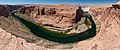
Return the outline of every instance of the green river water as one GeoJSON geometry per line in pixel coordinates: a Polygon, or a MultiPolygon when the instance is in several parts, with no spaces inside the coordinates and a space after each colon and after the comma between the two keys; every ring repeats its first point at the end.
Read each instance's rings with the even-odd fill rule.
{"type": "Polygon", "coordinates": [[[27,27],[29,28],[31,32],[37,36],[44,38],[48,40],[57,42],[62,43],[71,43],[83,40],[93,37],[96,35],[96,26],[90,14],[89,13],[85,13],[83,14],[85,18],[86,16],[90,21],[92,23],[91,28],[85,31],[78,34],[68,34],[54,31],[52,31],[48,29],[38,25],[34,23],[24,19],[17,15],[15,14],[19,11],[14,11],[10,13],[12,14],[11,15],[15,18],[21,22],[27,27]]]}

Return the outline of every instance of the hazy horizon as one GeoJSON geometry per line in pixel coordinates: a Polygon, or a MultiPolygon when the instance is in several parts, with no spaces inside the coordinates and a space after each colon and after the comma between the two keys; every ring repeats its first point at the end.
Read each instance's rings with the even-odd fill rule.
{"type": "Polygon", "coordinates": [[[19,4],[76,4],[89,5],[103,5],[115,3],[115,2],[120,1],[120,0],[108,0],[110,1],[106,0],[0,0],[0,4],[8,4],[12,5],[19,4]]]}

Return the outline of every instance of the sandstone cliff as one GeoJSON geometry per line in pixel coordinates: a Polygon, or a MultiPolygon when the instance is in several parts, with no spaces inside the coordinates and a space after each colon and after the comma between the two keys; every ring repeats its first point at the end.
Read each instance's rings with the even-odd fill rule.
{"type": "MultiPolygon", "coordinates": [[[[78,6],[72,5],[42,5],[40,6],[34,6],[24,7],[20,9],[20,12],[23,17],[24,15],[24,18],[26,18],[37,23],[41,25],[54,27],[58,28],[65,29],[69,27],[73,26],[73,23],[74,25],[76,20],[77,22],[81,19],[79,19],[80,15],[82,18],[82,14],[79,13],[79,17],[76,17],[76,11],[78,8],[78,6]]],[[[79,12],[83,13],[81,9],[79,12]]]]}
{"type": "Polygon", "coordinates": [[[8,17],[10,12],[14,10],[16,10],[24,6],[21,5],[0,5],[0,13],[1,11],[0,16],[3,16],[8,17]]]}
{"type": "Polygon", "coordinates": [[[120,9],[119,8],[120,6],[117,6],[117,7],[113,5],[109,6],[101,6],[91,7],[91,12],[90,12],[95,18],[96,16],[96,20],[100,21],[101,25],[100,30],[97,34],[93,39],[80,42],[79,43],[77,49],[75,47],[74,50],[81,50],[79,49],[84,50],[120,50],[119,45],[120,47],[120,42],[119,44],[120,38],[119,40],[120,36],[120,30],[119,32],[120,28],[120,10],[119,12],[120,9]]]}
{"type": "MultiPolygon", "coordinates": [[[[1,49],[7,50],[8,48],[12,48],[11,50],[13,50],[13,48],[22,50],[21,49],[24,49],[25,50],[33,49],[36,50],[36,49],[41,49],[41,50],[44,50],[45,48],[42,48],[45,47],[45,46],[42,45],[47,45],[47,47],[46,48],[50,48],[51,47],[55,49],[50,49],[50,50],[55,50],[56,47],[56,50],[62,49],[61,50],[63,50],[63,49],[69,49],[69,48],[72,48],[70,50],[120,50],[120,47],[119,46],[120,46],[120,43],[119,42],[120,42],[120,39],[119,38],[120,38],[120,31],[119,30],[120,30],[120,9],[119,8],[120,6],[118,4],[112,5],[111,6],[93,6],[93,7],[91,7],[91,9],[89,13],[93,16],[93,18],[95,18],[96,21],[97,22],[99,21],[100,23],[99,23],[100,24],[100,29],[99,32],[97,34],[94,38],[88,39],[88,40],[80,41],[80,42],[71,45],[69,44],[70,45],[62,44],[60,45],[60,44],[57,44],[55,43],[54,44],[49,42],[44,42],[44,40],[43,41],[40,41],[37,43],[37,46],[35,45],[36,43],[33,44],[33,43],[31,44],[31,43],[28,43],[25,41],[27,39],[23,40],[24,39],[19,38],[12,35],[11,35],[12,33],[8,33],[8,32],[6,32],[6,31],[9,31],[7,30],[5,31],[4,30],[0,28],[0,38],[2,38],[0,39],[0,43],[1,43],[0,46],[1,49]],[[39,46],[43,46],[43,47],[39,47],[39,46]],[[12,42],[14,42],[13,44],[12,42]],[[17,48],[16,46],[18,46],[17,48]],[[11,44],[12,43],[12,45],[11,44]],[[3,47],[3,46],[5,46],[3,47]],[[10,47],[10,46],[12,46],[10,47]],[[68,46],[70,46],[68,47],[68,46]],[[116,5],[117,5],[117,6],[116,5]],[[1,48],[2,47],[2,48],[1,48]]],[[[46,14],[46,12],[38,12],[38,10],[40,11],[40,9],[35,9],[36,7],[33,6],[34,7],[26,10],[26,7],[25,10],[26,12],[24,13],[24,11],[21,11],[22,14],[28,14],[25,16],[29,18],[32,18],[32,21],[33,19],[35,20],[34,18],[40,18],[41,20],[43,20],[43,23],[46,19],[47,18],[48,21],[45,21],[50,23],[51,22],[52,23],[52,22],[56,22],[57,20],[54,21],[52,19],[56,19],[56,18],[54,18],[55,15],[57,15],[57,11],[55,12],[56,8],[54,8],[52,10],[50,9],[50,12],[49,12],[46,14]],[[31,11],[32,13],[29,13],[30,10],[34,10],[34,11],[31,11]],[[29,15],[33,15],[33,16],[29,16],[29,15]],[[49,15],[49,17],[46,16],[49,15]],[[46,18],[44,18],[45,16],[46,18]],[[31,17],[34,17],[34,18],[31,17]],[[50,16],[52,16],[50,17],[50,16]],[[49,19],[49,18],[51,18],[49,19]],[[33,14],[34,14],[34,15],[33,14]],[[46,14],[46,15],[45,15],[46,14]],[[42,19],[41,18],[42,18],[42,19]],[[44,19],[44,20],[43,20],[44,19]],[[52,22],[51,21],[52,21],[52,22]]],[[[75,18],[73,17],[75,15],[74,13],[75,13],[75,10],[71,11],[74,12],[74,13],[73,13],[74,15],[73,16],[71,16],[71,14],[69,14],[70,12],[69,11],[67,12],[69,14],[68,17],[67,17],[67,15],[65,15],[66,17],[65,18],[68,18],[68,20],[70,19],[70,20],[72,19],[75,18]],[[74,18],[70,18],[70,16],[74,18]],[[70,16],[69,16],[70,15],[70,16]]],[[[45,11],[47,11],[45,7],[45,11]]],[[[21,32],[18,32],[20,34],[21,32]]],[[[61,7],[62,9],[63,7],[61,7]]],[[[22,9],[24,9],[23,7],[22,9]]],[[[65,7],[67,7],[65,6],[65,7]]],[[[42,10],[42,11],[44,11],[42,10]]],[[[65,14],[63,13],[63,14],[65,14]]],[[[38,7],[37,7],[38,8],[38,7]]],[[[60,7],[59,8],[60,8],[60,7]]],[[[42,8],[43,9],[43,8],[42,8]]],[[[58,15],[59,16],[59,15],[58,15]]],[[[3,19],[3,18],[2,18],[3,19]]],[[[65,19],[66,20],[66,19],[65,19]]],[[[6,20],[5,20],[6,21],[6,20]]],[[[9,21],[9,20],[8,20],[9,21]]],[[[73,22],[73,21],[72,21],[73,22]]],[[[9,23],[9,22],[8,22],[9,23]]],[[[3,26],[3,25],[2,25],[3,26]]],[[[16,26],[17,27],[17,26],[16,26]]],[[[13,29],[14,30],[14,29],[13,29]]]]}
{"type": "Polygon", "coordinates": [[[12,35],[4,30],[0,28],[0,50],[48,50],[40,46],[36,46],[35,44],[31,43],[27,43],[24,39],[16,37],[12,35]]]}
{"type": "Polygon", "coordinates": [[[9,12],[10,12],[8,7],[4,5],[0,5],[0,13],[1,11],[0,16],[5,16],[6,18],[9,14],[9,12]]]}

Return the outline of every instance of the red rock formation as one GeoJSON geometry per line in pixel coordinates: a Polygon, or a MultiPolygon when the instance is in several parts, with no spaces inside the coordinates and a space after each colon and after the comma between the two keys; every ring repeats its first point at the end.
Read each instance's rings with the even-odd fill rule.
{"type": "Polygon", "coordinates": [[[1,11],[0,16],[4,16],[7,17],[8,16],[10,11],[8,10],[10,10],[9,7],[8,7],[4,5],[0,5],[0,13],[1,11]]]}
{"type": "MultiPolygon", "coordinates": [[[[100,6],[94,7],[96,6],[91,7],[91,9],[90,14],[94,16],[92,17],[96,19],[95,22],[99,21],[101,25],[99,26],[101,26],[99,31],[95,37],[88,40],[81,41],[77,43],[78,44],[74,46],[71,50],[120,50],[120,23],[120,10],[119,8],[120,6],[112,5],[111,7],[109,6],[110,7],[104,6],[100,6]]],[[[49,7],[45,7],[45,10],[41,10],[44,8],[36,7],[36,6],[33,8],[26,8],[26,7],[21,9],[21,13],[33,16],[38,18],[40,18],[35,20],[39,20],[36,22],[41,22],[42,24],[46,23],[53,24],[56,26],[57,26],[61,27],[59,26],[65,27],[71,24],[71,22],[74,22],[70,20],[74,18],[75,18],[75,13],[77,8],[73,7],[73,10],[70,6],[67,7],[66,5],[62,6],[60,4],[57,8],[50,10],[49,11],[51,12],[47,14],[49,15],[45,15],[46,13],[46,8],[50,8],[49,7]],[[43,14],[42,16],[40,10],[45,11],[43,14]],[[53,12],[56,11],[56,13],[53,12]],[[69,10],[68,7],[70,8],[69,10]],[[54,16],[57,15],[59,16],[54,16]],[[50,15],[51,14],[53,15],[50,15]],[[59,24],[56,24],[57,23],[59,24]]],[[[36,46],[36,45],[32,43],[28,43],[24,40],[20,38],[16,37],[5,31],[0,28],[0,49],[6,50],[9,49],[13,50],[14,49],[19,50],[17,49],[22,50],[22,49],[26,50],[35,49],[35,50],[39,49],[44,50],[45,48],[38,46],[36,46]]],[[[58,46],[58,48],[65,48],[64,46],[58,46]]],[[[59,50],[59,49],[55,49],[58,50],[59,50]]],[[[51,48],[50,50],[52,50],[51,48]]],[[[55,50],[54,48],[53,50],[55,50]]],[[[62,50],[64,49],[61,49],[62,50]]]]}
{"type": "Polygon", "coordinates": [[[119,45],[120,47],[120,42],[119,44],[120,38],[119,40],[120,36],[120,30],[119,32],[120,28],[120,21],[119,17],[120,13],[118,10],[120,9],[118,8],[113,7],[115,6],[107,7],[102,7],[104,6],[98,7],[99,6],[95,7],[91,7],[92,11],[91,14],[98,19],[95,20],[100,21],[101,25],[100,31],[98,32],[96,36],[92,39],[80,42],[79,42],[78,46],[79,45],[77,48],[73,48],[73,50],[81,50],[79,49],[84,50],[120,50],[119,45]]]}
{"type": "Polygon", "coordinates": [[[81,11],[81,8],[79,9],[80,11],[78,12],[82,12],[80,13],[77,13],[78,14],[76,17],[76,11],[78,8],[78,7],[74,5],[50,5],[38,6],[39,5],[35,6],[24,7],[20,9],[20,13],[23,15],[26,15],[23,17],[28,17],[26,18],[30,19],[35,22],[41,25],[47,26],[46,25],[51,27],[55,26],[54,27],[62,28],[66,28],[71,27],[74,23],[72,22],[79,21],[80,21],[79,17],[83,17],[82,16],[83,11],[81,11]]]}
{"type": "Polygon", "coordinates": [[[35,44],[31,43],[27,43],[24,39],[16,37],[12,35],[4,30],[0,28],[0,50],[48,50],[40,46],[36,46],[35,44]]]}
{"type": "Polygon", "coordinates": [[[20,8],[24,6],[21,5],[0,5],[0,13],[1,11],[0,16],[3,16],[8,17],[10,12],[12,11],[20,8]]]}
{"type": "MultiPolygon", "coordinates": [[[[24,14],[28,14],[26,15],[30,16],[30,12],[32,12],[34,10],[35,6],[29,6],[31,7],[26,7],[20,8],[23,10],[20,10],[20,13],[24,14]]],[[[37,14],[38,14],[38,13],[37,12],[37,14]]]]}

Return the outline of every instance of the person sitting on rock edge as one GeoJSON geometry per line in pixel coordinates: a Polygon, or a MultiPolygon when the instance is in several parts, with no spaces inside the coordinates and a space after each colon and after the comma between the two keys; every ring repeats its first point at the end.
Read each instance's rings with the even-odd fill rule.
{"type": "Polygon", "coordinates": [[[79,9],[76,10],[75,22],[76,23],[81,20],[81,19],[83,16],[83,11],[79,5],[79,9]]]}

